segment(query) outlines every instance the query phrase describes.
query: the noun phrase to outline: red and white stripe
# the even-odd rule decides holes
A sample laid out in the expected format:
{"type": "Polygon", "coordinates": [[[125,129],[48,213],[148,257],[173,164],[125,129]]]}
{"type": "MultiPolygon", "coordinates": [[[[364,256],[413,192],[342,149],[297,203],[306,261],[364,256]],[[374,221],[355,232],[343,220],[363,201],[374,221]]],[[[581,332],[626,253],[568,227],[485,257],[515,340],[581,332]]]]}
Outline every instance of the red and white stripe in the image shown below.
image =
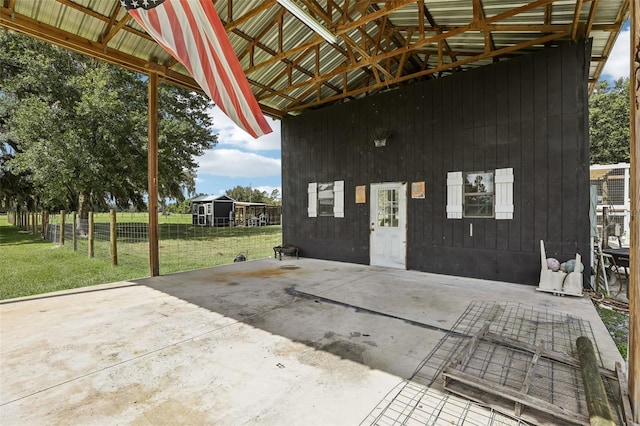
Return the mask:
{"type": "Polygon", "coordinates": [[[255,138],[272,131],[260,109],[211,0],[169,0],[152,9],[146,10],[141,8],[128,10],[133,18],[166,50],[186,67],[196,81],[229,118],[255,138]]]}

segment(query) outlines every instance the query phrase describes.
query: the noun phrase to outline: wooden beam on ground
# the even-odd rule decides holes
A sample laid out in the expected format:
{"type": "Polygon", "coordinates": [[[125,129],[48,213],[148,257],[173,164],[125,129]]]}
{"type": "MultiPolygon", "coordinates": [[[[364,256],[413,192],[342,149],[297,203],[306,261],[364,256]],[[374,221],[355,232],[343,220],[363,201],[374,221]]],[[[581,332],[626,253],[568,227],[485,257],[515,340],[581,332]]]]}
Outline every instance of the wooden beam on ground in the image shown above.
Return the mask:
{"type": "Polygon", "coordinates": [[[634,353],[629,355],[630,369],[630,387],[633,391],[632,398],[635,423],[640,421],[640,292],[640,268],[634,267],[640,264],[640,197],[638,193],[640,189],[640,80],[640,14],[640,3],[634,0],[631,5],[631,84],[631,128],[630,152],[631,160],[631,229],[630,264],[634,266],[630,271],[630,323],[632,327],[630,335],[630,348],[634,353]],[[631,372],[631,367],[635,367],[635,371],[631,372]]]}
{"type": "Polygon", "coordinates": [[[158,119],[158,76],[156,72],[149,72],[148,89],[149,100],[148,109],[148,192],[149,228],[148,236],[149,242],[149,258],[150,276],[159,276],[158,225],[158,119]]]}
{"type": "Polygon", "coordinates": [[[610,406],[604,384],[598,370],[598,365],[594,349],[590,340],[586,336],[581,336],[576,341],[577,354],[580,360],[580,368],[590,420],[591,426],[615,426],[613,411],[610,406]]]}

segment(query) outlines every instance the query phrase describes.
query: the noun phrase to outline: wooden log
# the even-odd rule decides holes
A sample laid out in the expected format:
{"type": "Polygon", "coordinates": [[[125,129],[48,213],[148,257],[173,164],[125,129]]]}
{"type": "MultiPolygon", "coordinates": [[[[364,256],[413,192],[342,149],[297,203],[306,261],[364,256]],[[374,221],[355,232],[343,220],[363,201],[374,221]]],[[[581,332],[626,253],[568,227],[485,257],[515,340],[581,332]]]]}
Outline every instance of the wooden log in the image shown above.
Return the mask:
{"type": "Polygon", "coordinates": [[[576,344],[585,394],[590,422],[591,426],[615,426],[614,416],[609,403],[603,381],[598,369],[597,359],[591,342],[587,337],[581,336],[576,340],[576,344]]]}
{"type": "Polygon", "coordinates": [[[112,266],[116,266],[118,264],[117,253],[117,227],[116,212],[113,208],[110,211],[110,250],[111,262],[112,266]]]}
{"type": "Polygon", "coordinates": [[[93,212],[89,212],[88,219],[88,255],[89,259],[94,257],[94,219],[93,212]]]}

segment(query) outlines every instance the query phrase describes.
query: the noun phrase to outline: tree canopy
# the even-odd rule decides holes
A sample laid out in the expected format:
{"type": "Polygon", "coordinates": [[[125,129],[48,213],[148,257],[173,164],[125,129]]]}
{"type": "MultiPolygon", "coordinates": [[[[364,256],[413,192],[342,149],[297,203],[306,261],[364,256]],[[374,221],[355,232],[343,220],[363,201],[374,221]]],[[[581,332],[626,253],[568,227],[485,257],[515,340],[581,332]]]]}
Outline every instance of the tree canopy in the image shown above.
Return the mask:
{"type": "Polygon", "coordinates": [[[250,187],[243,187],[239,185],[226,191],[227,196],[237,201],[246,202],[264,203],[273,205],[278,204],[280,200],[279,189],[274,189],[270,195],[265,191],[261,191],[257,189],[253,189],[250,187]]]}
{"type": "Polygon", "coordinates": [[[629,80],[621,78],[610,84],[605,80],[598,82],[590,98],[589,112],[590,116],[590,144],[591,164],[613,164],[630,161],[630,103],[629,80]]]}
{"type": "MultiPolygon", "coordinates": [[[[63,208],[84,212],[89,208],[100,209],[111,203],[121,207],[146,208],[147,180],[147,111],[148,97],[146,77],[42,42],[9,32],[0,32],[0,198],[10,199],[13,204],[35,203],[41,208],[63,208]]],[[[211,104],[207,97],[162,83],[159,87],[158,133],[159,155],[159,197],[180,200],[195,191],[196,157],[217,144],[217,136],[211,131],[212,121],[206,110],[211,104]]]]}

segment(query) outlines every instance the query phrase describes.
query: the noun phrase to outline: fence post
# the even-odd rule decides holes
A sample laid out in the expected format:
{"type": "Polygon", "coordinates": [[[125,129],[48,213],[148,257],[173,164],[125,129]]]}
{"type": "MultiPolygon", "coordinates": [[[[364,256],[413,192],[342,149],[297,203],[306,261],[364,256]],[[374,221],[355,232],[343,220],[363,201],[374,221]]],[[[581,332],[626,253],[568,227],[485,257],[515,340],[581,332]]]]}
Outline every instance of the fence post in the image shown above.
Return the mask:
{"type": "Polygon", "coordinates": [[[111,263],[113,267],[117,265],[117,231],[116,212],[113,208],[110,211],[110,245],[111,263]]]}
{"type": "Polygon", "coordinates": [[[77,212],[74,211],[73,214],[72,235],[73,247],[74,252],[77,252],[77,212]]]}
{"type": "Polygon", "coordinates": [[[88,219],[88,254],[89,258],[93,258],[94,256],[94,219],[93,212],[89,212],[88,219]]]}
{"type": "Polygon", "coordinates": [[[46,238],[46,212],[43,210],[41,214],[41,235],[46,238]]]}
{"type": "Polygon", "coordinates": [[[65,239],[65,210],[61,210],[60,213],[60,224],[59,243],[60,245],[64,245],[65,239]]]}

